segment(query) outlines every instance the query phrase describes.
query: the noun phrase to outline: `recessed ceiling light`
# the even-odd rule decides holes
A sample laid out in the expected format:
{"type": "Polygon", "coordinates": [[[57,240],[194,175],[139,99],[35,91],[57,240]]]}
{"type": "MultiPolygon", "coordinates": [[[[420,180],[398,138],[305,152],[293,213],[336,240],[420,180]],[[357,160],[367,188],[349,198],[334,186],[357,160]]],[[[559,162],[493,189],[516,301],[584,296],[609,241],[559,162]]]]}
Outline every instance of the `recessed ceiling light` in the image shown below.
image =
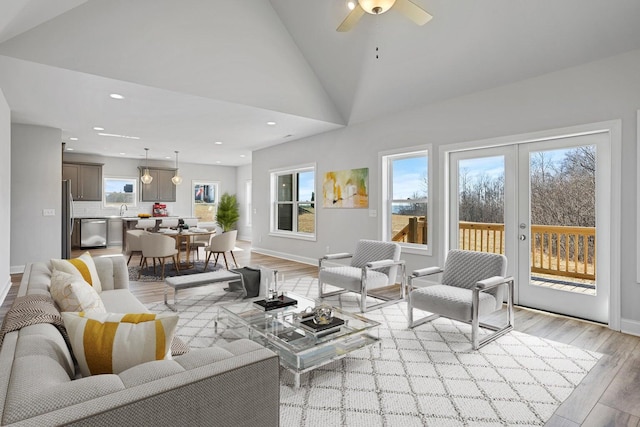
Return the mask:
{"type": "Polygon", "coordinates": [[[119,100],[124,99],[124,96],[116,93],[113,93],[109,95],[112,99],[117,99],[119,100]]]}
{"type": "Polygon", "coordinates": [[[94,130],[98,131],[102,131],[105,129],[101,127],[93,127],[94,130]]]}
{"type": "Polygon", "coordinates": [[[69,140],[76,141],[79,139],[76,137],[70,137],[69,140]]]}
{"type": "Polygon", "coordinates": [[[169,156],[165,156],[165,159],[171,159],[171,157],[169,156]]]}
{"type": "Polygon", "coordinates": [[[347,1],[347,6],[349,10],[351,10],[355,9],[356,1],[354,0],[351,0],[347,1]]]}
{"type": "Polygon", "coordinates": [[[126,153],[122,152],[118,153],[121,155],[126,155],[126,153]]]}
{"type": "Polygon", "coordinates": [[[215,141],[214,144],[217,145],[221,145],[224,143],[220,141],[215,141]]]}
{"type": "Polygon", "coordinates": [[[241,154],[240,157],[242,158],[247,157],[243,154],[241,154]]]}
{"type": "Polygon", "coordinates": [[[66,151],[74,151],[74,148],[66,148],[66,151]]]}
{"type": "Polygon", "coordinates": [[[267,125],[271,126],[275,126],[276,124],[276,122],[272,121],[270,121],[266,123],[267,125]]]}
{"type": "Polygon", "coordinates": [[[218,161],[215,162],[218,164],[220,164],[222,162],[218,160],[218,161]]]}

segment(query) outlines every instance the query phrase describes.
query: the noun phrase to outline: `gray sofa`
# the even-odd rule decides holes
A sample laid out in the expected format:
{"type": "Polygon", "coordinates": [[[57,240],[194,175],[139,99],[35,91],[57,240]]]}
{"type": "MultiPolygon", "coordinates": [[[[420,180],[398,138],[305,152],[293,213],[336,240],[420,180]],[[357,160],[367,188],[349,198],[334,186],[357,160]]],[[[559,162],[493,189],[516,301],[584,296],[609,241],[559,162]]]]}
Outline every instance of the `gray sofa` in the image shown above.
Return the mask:
{"type": "MultiPolygon", "coordinates": [[[[277,355],[252,341],[238,340],[226,345],[194,350],[170,360],[149,362],[129,369],[117,375],[97,375],[80,379],[61,333],[52,324],[37,324],[7,334],[0,350],[0,403],[1,425],[39,426],[60,425],[94,426],[137,425],[273,426],[279,424],[279,365],[277,355]]],[[[146,308],[128,290],[128,273],[124,257],[94,257],[103,290],[100,295],[107,310],[111,312],[147,312],[146,308]]],[[[17,296],[29,294],[48,294],[51,273],[47,263],[32,263],[27,266],[17,296]]]]}

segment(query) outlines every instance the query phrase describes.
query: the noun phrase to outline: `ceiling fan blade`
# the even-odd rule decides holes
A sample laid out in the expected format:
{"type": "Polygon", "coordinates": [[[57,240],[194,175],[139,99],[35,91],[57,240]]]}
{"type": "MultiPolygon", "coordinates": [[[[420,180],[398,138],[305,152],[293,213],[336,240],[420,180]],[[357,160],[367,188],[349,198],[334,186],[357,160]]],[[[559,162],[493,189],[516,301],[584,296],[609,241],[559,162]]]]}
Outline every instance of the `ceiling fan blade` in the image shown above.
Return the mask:
{"type": "Polygon", "coordinates": [[[355,7],[338,27],[335,31],[341,32],[345,32],[351,30],[357,23],[365,13],[364,9],[357,3],[355,7]]]}
{"type": "Polygon", "coordinates": [[[395,9],[402,13],[418,25],[424,25],[433,18],[432,16],[419,6],[409,0],[396,0],[396,1],[393,7],[395,9]]]}

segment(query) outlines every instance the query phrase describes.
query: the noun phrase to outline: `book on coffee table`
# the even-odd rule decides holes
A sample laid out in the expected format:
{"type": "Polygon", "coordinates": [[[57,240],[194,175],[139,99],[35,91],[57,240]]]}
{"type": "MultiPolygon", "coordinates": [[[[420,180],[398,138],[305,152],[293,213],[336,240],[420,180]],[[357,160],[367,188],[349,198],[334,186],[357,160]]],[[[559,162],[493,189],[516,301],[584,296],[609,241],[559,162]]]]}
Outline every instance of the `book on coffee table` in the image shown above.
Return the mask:
{"type": "Polygon", "coordinates": [[[329,323],[325,324],[316,324],[313,319],[305,320],[300,322],[300,325],[302,328],[314,333],[328,334],[337,331],[344,324],[344,320],[337,317],[333,317],[329,323]]]}
{"type": "Polygon", "coordinates": [[[268,300],[264,299],[262,300],[254,301],[254,304],[266,311],[273,310],[295,305],[297,304],[297,300],[291,298],[284,295],[282,295],[273,300],[268,300]]]}

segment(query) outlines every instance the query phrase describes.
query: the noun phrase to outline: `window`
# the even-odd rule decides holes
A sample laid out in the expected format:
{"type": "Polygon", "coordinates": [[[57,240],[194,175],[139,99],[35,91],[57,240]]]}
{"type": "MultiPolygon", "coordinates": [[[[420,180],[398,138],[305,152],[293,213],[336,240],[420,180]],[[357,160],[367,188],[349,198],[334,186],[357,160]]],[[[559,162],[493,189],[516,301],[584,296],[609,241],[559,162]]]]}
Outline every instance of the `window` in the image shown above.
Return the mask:
{"type": "Polygon", "coordinates": [[[215,222],[218,199],[218,182],[213,182],[193,181],[192,184],[193,195],[192,212],[192,216],[197,217],[199,222],[215,222]]]}
{"type": "Polygon", "coordinates": [[[245,220],[245,225],[250,227],[252,224],[252,181],[248,179],[245,184],[245,197],[246,203],[245,207],[246,211],[245,220]]]}
{"type": "Polygon", "coordinates": [[[382,155],[383,196],[382,200],[384,204],[382,208],[383,234],[385,240],[400,242],[403,246],[426,249],[429,239],[429,183],[428,149],[421,149],[408,152],[406,151],[397,153],[382,155]]]}
{"type": "Polygon", "coordinates": [[[298,238],[315,240],[315,225],[316,221],[315,208],[315,165],[280,171],[271,173],[272,190],[271,195],[272,206],[271,215],[271,232],[280,235],[287,235],[298,238]]]}
{"type": "Polygon", "coordinates": [[[103,207],[112,207],[119,208],[124,204],[130,207],[135,207],[137,199],[136,195],[137,191],[137,178],[110,178],[106,177],[103,182],[104,188],[103,195],[103,207]]]}

